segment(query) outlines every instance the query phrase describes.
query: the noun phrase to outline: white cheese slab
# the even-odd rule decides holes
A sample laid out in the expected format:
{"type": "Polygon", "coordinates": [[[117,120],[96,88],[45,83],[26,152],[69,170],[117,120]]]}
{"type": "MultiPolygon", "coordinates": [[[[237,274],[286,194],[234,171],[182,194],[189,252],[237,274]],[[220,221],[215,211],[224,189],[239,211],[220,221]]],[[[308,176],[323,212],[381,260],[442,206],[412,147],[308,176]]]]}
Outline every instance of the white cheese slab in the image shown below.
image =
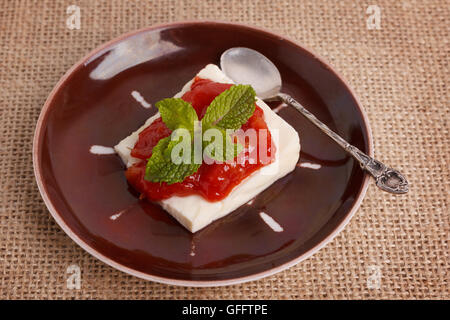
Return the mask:
{"type": "MultiPolygon", "coordinates": [[[[257,98],[257,104],[264,112],[264,118],[273,137],[276,147],[275,161],[268,165],[256,171],[234,188],[226,198],[220,201],[211,202],[198,195],[192,195],[181,197],[175,196],[159,202],[161,206],[184,226],[193,233],[205,227],[214,221],[225,216],[248,202],[276,181],[295,169],[300,153],[300,141],[296,130],[274,112],[261,99],[257,98]]],[[[143,126],[121,141],[114,148],[128,167],[142,160],[131,157],[130,153],[138,139],[138,134],[159,117],[159,112],[148,119],[143,126]]],[[[209,64],[196,75],[200,77],[222,83],[234,83],[215,65],[209,64]]],[[[180,97],[189,90],[193,81],[191,79],[175,97],[180,97]]]]}

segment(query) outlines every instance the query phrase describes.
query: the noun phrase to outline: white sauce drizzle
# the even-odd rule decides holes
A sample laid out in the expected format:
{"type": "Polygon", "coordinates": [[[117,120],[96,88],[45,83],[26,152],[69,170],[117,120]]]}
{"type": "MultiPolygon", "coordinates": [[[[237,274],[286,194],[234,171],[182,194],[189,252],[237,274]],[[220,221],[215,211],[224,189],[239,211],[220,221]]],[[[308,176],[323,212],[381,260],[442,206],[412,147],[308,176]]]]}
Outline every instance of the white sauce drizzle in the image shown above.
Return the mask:
{"type": "Polygon", "coordinates": [[[321,168],[321,165],[319,164],[312,163],[306,162],[302,162],[304,163],[298,163],[297,166],[300,167],[307,168],[315,170],[317,170],[321,168]]]}
{"type": "Polygon", "coordinates": [[[282,232],[284,229],[271,217],[265,213],[261,211],[259,214],[260,216],[266,224],[276,232],[282,232]]]}
{"type": "Polygon", "coordinates": [[[123,212],[124,211],[122,211],[118,213],[110,216],[111,221],[112,220],[115,220],[121,216],[123,212]]]}
{"type": "Polygon", "coordinates": [[[195,244],[193,240],[191,242],[191,249],[190,256],[195,256],[195,244]]]}
{"type": "Polygon", "coordinates": [[[131,205],[114,214],[109,217],[111,220],[115,220],[119,218],[121,215],[125,213],[132,208],[135,204],[131,204],[131,205]]]}
{"type": "Polygon", "coordinates": [[[137,91],[132,91],[131,94],[135,100],[141,104],[144,108],[150,108],[151,106],[151,104],[146,101],[141,94],[137,91]]]}
{"type": "Polygon", "coordinates": [[[92,145],[90,148],[90,153],[98,155],[105,155],[114,154],[116,153],[114,149],[110,147],[108,147],[97,145],[92,145]]]}
{"type": "Polygon", "coordinates": [[[287,104],[283,103],[277,107],[271,110],[274,112],[277,113],[282,109],[288,106],[287,104]]]}

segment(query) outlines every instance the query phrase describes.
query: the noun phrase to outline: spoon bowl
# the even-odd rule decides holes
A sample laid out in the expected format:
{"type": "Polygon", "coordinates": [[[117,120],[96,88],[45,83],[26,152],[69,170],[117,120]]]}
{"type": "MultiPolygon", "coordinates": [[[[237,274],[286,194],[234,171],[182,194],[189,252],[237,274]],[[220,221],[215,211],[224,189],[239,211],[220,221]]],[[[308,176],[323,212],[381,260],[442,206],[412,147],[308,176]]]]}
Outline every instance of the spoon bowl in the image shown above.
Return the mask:
{"type": "Polygon", "coordinates": [[[221,55],[220,64],[224,73],[236,83],[252,85],[258,97],[264,100],[274,97],[280,92],[282,83],[281,76],[277,68],[270,60],[260,53],[252,49],[241,47],[236,47],[227,50],[221,55]]]}

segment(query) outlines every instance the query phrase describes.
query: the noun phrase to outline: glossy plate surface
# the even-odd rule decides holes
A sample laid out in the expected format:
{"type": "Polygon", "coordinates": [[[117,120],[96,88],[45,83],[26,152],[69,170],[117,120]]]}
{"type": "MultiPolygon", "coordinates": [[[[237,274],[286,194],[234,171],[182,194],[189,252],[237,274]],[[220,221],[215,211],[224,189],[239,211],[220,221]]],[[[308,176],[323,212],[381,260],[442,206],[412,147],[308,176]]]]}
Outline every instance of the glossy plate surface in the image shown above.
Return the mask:
{"type": "Polygon", "coordinates": [[[33,149],[34,166],[39,188],[49,210],[60,226],[82,247],[101,260],[121,270],[146,279],[172,284],[197,286],[224,285],[251,280],[275,273],[300,261],[315,252],[343,228],[359,205],[367,187],[367,178],[353,159],[293,109],[283,108],[278,113],[299,132],[302,147],[300,161],[321,165],[319,170],[302,167],[275,183],[256,198],[252,205],[244,205],[233,213],[192,235],[157,205],[138,200],[138,195],[128,186],[124,174],[124,166],[117,155],[94,155],[88,151],[92,145],[112,146],[143,124],[157,110],[153,107],[144,109],[130,94],[137,90],[151,105],[163,98],[172,96],[207,63],[218,63],[221,53],[231,47],[243,46],[258,50],[274,62],[281,72],[284,92],[292,95],[320,119],[354,145],[372,155],[371,135],[366,118],[352,92],[339,76],[318,57],[291,41],[263,30],[241,25],[209,22],[185,22],[153,27],[123,36],[97,49],[70,70],[60,81],[50,95],[43,109],[37,125],[33,149]],[[284,232],[274,232],[259,216],[260,211],[266,212],[284,228],[284,232]],[[123,212],[116,220],[110,217],[123,212]]]}

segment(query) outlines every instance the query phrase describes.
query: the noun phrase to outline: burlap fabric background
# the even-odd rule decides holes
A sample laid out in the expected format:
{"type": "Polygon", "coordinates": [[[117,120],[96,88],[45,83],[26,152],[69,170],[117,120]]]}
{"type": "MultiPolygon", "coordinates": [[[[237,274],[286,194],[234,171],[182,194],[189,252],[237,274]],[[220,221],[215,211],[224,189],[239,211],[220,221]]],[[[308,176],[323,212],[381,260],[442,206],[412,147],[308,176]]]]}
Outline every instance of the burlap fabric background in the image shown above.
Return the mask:
{"type": "Polygon", "coordinates": [[[0,299],[27,298],[176,298],[241,298],[245,299],[358,298],[449,298],[449,171],[450,152],[449,139],[450,96],[447,90],[449,71],[449,31],[450,3],[446,1],[316,1],[264,1],[248,0],[180,1],[172,0],[132,2],[124,1],[14,1],[0,0],[0,170],[1,174],[0,243],[0,299]],[[376,157],[403,170],[410,180],[411,188],[409,195],[395,196],[379,191],[372,182],[361,208],[343,232],[311,258],[286,271],[262,280],[234,286],[217,288],[182,288],[144,281],[115,270],[92,257],[76,245],[54,222],[43,203],[36,187],[32,167],[31,144],[36,121],[47,95],[66,70],[95,47],[126,32],[159,23],[194,19],[204,19],[242,22],[264,27],[297,40],[324,57],[345,77],[359,96],[368,114],[373,131],[376,157]],[[66,288],[67,266],[78,263],[82,273],[81,290],[70,290],[66,288]],[[366,26],[366,9],[371,3],[381,7],[381,30],[368,30],[366,26]],[[69,30],[66,26],[66,7],[76,3],[81,9],[81,30],[69,30]],[[378,268],[381,277],[379,289],[367,285],[368,278],[375,273],[378,268]]]}

